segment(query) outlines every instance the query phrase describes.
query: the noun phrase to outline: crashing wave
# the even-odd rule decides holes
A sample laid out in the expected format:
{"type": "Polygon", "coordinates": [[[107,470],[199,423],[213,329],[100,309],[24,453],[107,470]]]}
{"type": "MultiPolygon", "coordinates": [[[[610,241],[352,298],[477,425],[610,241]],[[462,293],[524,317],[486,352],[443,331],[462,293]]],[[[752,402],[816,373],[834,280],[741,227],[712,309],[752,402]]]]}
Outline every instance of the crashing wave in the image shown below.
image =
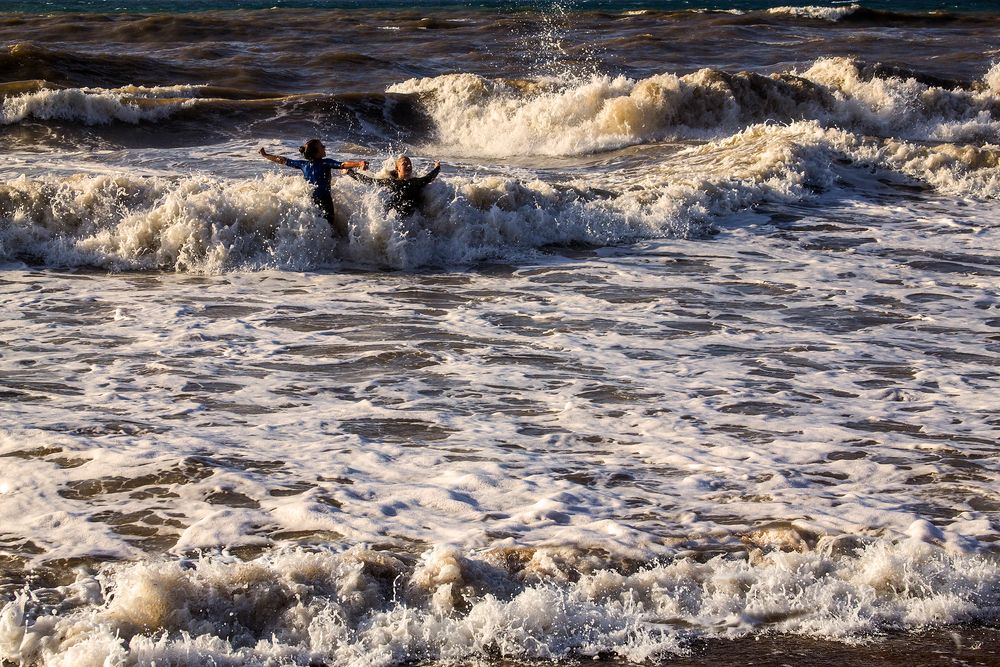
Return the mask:
{"type": "Polygon", "coordinates": [[[0,184],[0,257],[61,265],[93,265],[119,269],[162,269],[211,272],[251,267],[310,268],[341,260],[401,268],[465,265],[491,259],[515,260],[552,244],[610,245],[650,238],[702,236],[711,229],[712,219],[768,201],[795,201],[834,184],[831,162],[846,139],[809,123],[790,126],[756,126],[727,139],[675,152],[656,166],[636,173],[608,171],[597,178],[553,184],[532,177],[521,181],[516,175],[450,176],[439,180],[426,189],[424,207],[416,219],[402,220],[385,210],[382,191],[340,178],[333,189],[338,212],[349,219],[351,242],[337,244],[309,199],[307,185],[300,179],[275,175],[252,181],[232,181],[203,175],[173,179],[116,173],[91,176],[17,178],[0,184]]]}
{"type": "Polygon", "coordinates": [[[987,556],[951,553],[917,535],[899,542],[846,536],[820,538],[814,547],[789,548],[780,541],[751,548],[746,556],[718,556],[705,561],[685,557],[639,567],[567,548],[498,548],[476,555],[437,546],[419,556],[356,548],[342,553],[296,549],[265,555],[250,561],[204,556],[190,560],[109,565],[97,576],[82,574],[63,590],[61,608],[46,608],[42,598],[20,593],[0,610],[0,660],[31,666],[127,663],[193,665],[299,664],[394,665],[418,661],[561,659],[607,656],[638,663],[686,653],[691,640],[713,637],[736,638],[763,630],[845,641],[866,641],[881,631],[990,619],[1000,587],[999,563],[987,556]]]}
{"type": "Polygon", "coordinates": [[[9,125],[29,119],[75,121],[90,125],[106,124],[117,121],[135,124],[144,121],[157,121],[166,118],[178,109],[195,103],[190,97],[197,93],[197,88],[188,86],[152,87],[129,86],[116,89],[44,89],[5,97],[0,108],[0,124],[9,125]]]}
{"type": "Polygon", "coordinates": [[[602,75],[575,81],[514,82],[486,79],[469,73],[409,80],[389,88],[391,92],[420,95],[435,122],[438,147],[458,154],[495,157],[526,155],[582,155],[626,146],[680,138],[704,139],[727,135],[759,122],[811,120],[859,133],[919,141],[994,141],[1000,140],[1000,95],[996,82],[1000,65],[994,66],[972,89],[938,87],[911,77],[879,76],[879,70],[847,58],[822,58],[802,73],[763,75],[747,72],[733,74],[707,68],[684,76],[664,74],[640,80],[602,75]]]}
{"type": "Polygon", "coordinates": [[[446,176],[427,187],[421,214],[404,220],[385,209],[384,192],[346,179],[337,179],[333,192],[338,214],[347,218],[351,233],[348,243],[337,243],[310,200],[303,179],[275,175],[248,181],[197,175],[183,178],[143,177],[118,173],[96,175],[21,177],[0,183],[0,259],[33,261],[51,265],[89,265],[120,269],[159,269],[209,272],[270,267],[300,270],[344,262],[409,269],[424,266],[462,266],[495,259],[518,261],[550,245],[606,246],[654,238],[704,236],[717,218],[767,202],[796,202],[836,187],[838,162],[858,162],[920,179],[947,193],[1000,198],[1000,150],[997,146],[927,145],[899,140],[876,141],[811,121],[786,125],[757,124],[724,139],[665,153],[662,160],[641,169],[590,173],[586,179],[557,183],[512,174],[446,176]]]}
{"type": "Polygon", "coordinates": [[[836,7],[816,6],[786,6],[770,8],[767,11],[768,14],[831,21],[838,21],[843,18],[851,15],[862,7],[857,4],[836,7]]]}
{"type": "Polygon", "coordinates": [[[219,270],[244,263],[260,262],[291,268],[315,266],[315,254],[327,235],[309,204],[304,185],[274,176],[249,183],[195,176],[177,180],[156,177],[146,178],[119,173],[94,176],[81,175],[68,178],[22,176],[0,184],[0,258],[28,258],[54,265],[89,265],[120,269],[219,270]]]}
{"type": "Polygon", "coordinates": [[[705,69],[682,76],[666,73],[638,80],[597,74],[584,79],[494,80],[467,73],[413,79],[391,86],[385,94],[360,94],[280,96],[208,87],[177,86],[157,88],[131,87],[112,89],[50,88],[35,82],[22,82],[3,98],[0,123],[8,125],[31,121],[59,120],[91,125],[152,123],[175,119],[191,130],[231,132],[236,118],[299,120],[307,126],[318,118],[351,133],[350,141],[406,140],[455,155],[490,158],[544,155],[576,156],[676,139],[713,140],[761,123],[810,121],[860,134],[915,142],[1000,143],[1000,64],[995,65],[977,82],[950,81],[889,66],[871,65],[847,58],[821,58],[801,72],[766,74],[705,69]]]}

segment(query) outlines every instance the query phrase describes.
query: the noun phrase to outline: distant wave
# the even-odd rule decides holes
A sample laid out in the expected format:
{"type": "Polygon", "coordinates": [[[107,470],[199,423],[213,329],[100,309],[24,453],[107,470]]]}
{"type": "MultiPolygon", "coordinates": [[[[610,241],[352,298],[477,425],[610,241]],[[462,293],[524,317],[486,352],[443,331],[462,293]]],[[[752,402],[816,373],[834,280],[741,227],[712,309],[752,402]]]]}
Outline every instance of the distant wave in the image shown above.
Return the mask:
{"type": "Polygon", "coordinates": [[[77,87],[138,84],[143,85],[154,85],[166,82],[194,84],[212,79],[213,73],[210,69],[191,63],[181,64],[143,55],[94,53],[85,47],[70,49],[65,47],[41,46],[32,42],[18,42],[6,47],[0,47],[0,71],[6,81],[17,80],[48,80],[60,86],[77,87]]]}
{"type": "Polygon", "coordinates": [[[5,97],[0,112],[0,124],[8,125],[20,122],[26,119],[78,121],[88,125],[105,124],[117,121],[132,123],[161,120],[169,116],[176,109],[193,104],[193,100],[180,97],[194,93],[192,88],[180,86],[157,89],[142,89],[135,87],[112,90],[46,89],[5,97]]]}
{"type": "Polygon", "coordinates": [[[862,7],[856,3],[850,5],[833,7],[825,6],[790,6],[776,7],[766,10],[768,14],[802,18],[819,19],[831,21],[837,21],[858,11],[862,7]]]}
{"type": "MultiPolygon", "coordinates": [[[[387,91],[362,91],[334,94],[291,94],[187,84],[164,86],[68,87],[42,79],[0,83],[0,125],[54,122],[92,127],[117,124],[179,123],[208,140],[238,132],[237,120],[279,122],[284,131],[297,124],[305,130],[323,123],[354,143],[397,141],[428,145],[462,156],[492,158],[525,155],[577,156],[672,139],[714,140],[758,123],[812,120],[856,133],[912,141],[1000,143],[1000,64],[996,64],[978,81],[948,80],[914,70],[839,57],[818,59],[804,70],[765,75],[754,72],[704,69],[682,76],[666,73],[640,79],[604,75],[529,79],[487,78],[468,72],[412,79],[389,86],[387,91]]],[[[167,140],[168,135],[146,134],[144,141],[167,140]]]]}
{"type": "Polygon", "coordinates": [[[751,10],[744,10],[737,13],[751,20],[759,20],[762,16],[771,22],[781,21],[794,24],[805,21],[810,23],[823,22],[835,24],[843,24],[881,26],[901,26],[914,25],[931,26],[970,22],[995,21],[996,17],[982,6],[965,9],[957,4],[949,6],[942,3],[941,8],[936,10],[922,10],[915,7],[897,6],[890,9],[879,7],[872,7],[870,3],[855,2],[850,4],[836,3],[832,5],[787,5],[751,10]],[[968,13],[979,9],[978,13],[968,13]]]}
{"type": "Polygon", "coordinates": [[[1000,64],[972,87],[945,88],[922,82],[919,74],[874,67],[846,58],[820,58],[805,72],[766,76],[750,72],[731,73],[706,69],[684,76],[665,74],[636,81],[625,77],[596,76],[578,81],[547,80],[524,82],[484,78],[467,73],[412,80],[389,87],[392,92],[420,95],[437,125],[437,145],[461,154],[496,157],[533,154],[578,155],[675,138],[714,138],[760,122],[810,120],[860,133],[912,140],[949,141],[997,141],[1000,136],[1000,91],[996,86],[1000,64]]]}
{"type": "Polygon", "coordinates": [[[62,594],[64,608],[53,614],[41,599],[20,592],[0,609],[0,660],[24,665],[107,664],[334,664],[349,667],[389,666],[420,661],[514,660],[560,660],[607,656],[640,664],[690,652],[690,642],[712,637],[735,639],[763,631],[860,642],[885,631],[993,619],[1000,575],[995,559],[954,553],[916,537],[896,542],[847,535],[822,537],[812,549],[789,527],[743,557],[720,556],[704,561],[686,558],[635,568],[606,557],[565,548],[499,548],[475,555],[440,546],[419,556],[357,548],[340,554],[290,549],[243,562],[230,557],[198,557],[182,561],[144,562],[107,566],[101,576],[82,574],[62,594]]]}
{"type": "Polygon", "coordinates": [[[262,109],[269,115],[274,115],[276,107],[292,100],[308,103],[324,97],[319,95],[288,96],[276,94],[271,95],[214,86],[175,85],[169,86],[145,86],[129,85],[117,88],[68,88],[40,80],[0,84],[2,103],[0,110],[0,124],[12,124],[27,120],[50,120],[73,121],[86,125],[100,125],[116,122],[135,123],[160,121],[171,117],[181,110],[199,107],[198,112],[206,116],[214,112],[229,110],[233,112],[262,109]]]}
{"type": "Polygon", "coordinates": [[[317,124],[323,125],[327,136],[337,135],[354,142],[417,141],[426,136],[433,125],[414,97],[383,93],[363,93],[279,95],[212,86],[183,85],[154,87],[128,86],[113,89],[91,88],[63,88],[44,81],[0,83],[0,126],[8,126],[9,140],[15,145],[22,133],[27,146],[47,139],[29,131],[38,124],[58,125],[60,130],[52,140],[65,144],[92,145],[92,135],[99,136],[105,145],[135,145],[134,133],[144,145],[149,147],[217,143],[244,134],[246,125],[253,123],[257,131],[266,131],[270,122],[285,132],[297,125],[305,134],[315,134],[317,124]],[[144,133],[140,130],[151,125],[162,126],[163,132],[144,133]]]}
{"type": "Polygon", "coordinates": [[[903,24],[938,24],[951,23],[969,19],[959,14],[939,11],[928,12],[876,9],[856,3],[850,5],[830,6],[783,6],[770,8],[763,11],[770,16],[796,19],[819,20],[833,22],[847,22],[857,24],[888,25],[903,24]]]}

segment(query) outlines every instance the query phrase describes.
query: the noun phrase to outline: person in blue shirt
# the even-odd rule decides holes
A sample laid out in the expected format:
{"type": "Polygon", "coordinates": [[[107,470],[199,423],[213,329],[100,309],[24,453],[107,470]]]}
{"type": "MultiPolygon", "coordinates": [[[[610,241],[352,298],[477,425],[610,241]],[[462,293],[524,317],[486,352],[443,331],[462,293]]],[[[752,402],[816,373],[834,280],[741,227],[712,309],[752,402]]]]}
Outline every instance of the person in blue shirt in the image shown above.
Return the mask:
{"type": "Polygon", "coordinates": [[[262,147],[258,153],[271,162],[301,170],[305,178],[314,188],[312,195],[313,200],[321,209],[336,235],[345,239],[348,234],[346,221],[336,219],[331,192],[331,176],[332,170],[355,168],[367,169],[368,164],[365,160],[340,162],[326,157],[325,147],[319,139],[311,139],[298,149],[304,159],[300,160],[290,159],[269,153],[262,147]]]}

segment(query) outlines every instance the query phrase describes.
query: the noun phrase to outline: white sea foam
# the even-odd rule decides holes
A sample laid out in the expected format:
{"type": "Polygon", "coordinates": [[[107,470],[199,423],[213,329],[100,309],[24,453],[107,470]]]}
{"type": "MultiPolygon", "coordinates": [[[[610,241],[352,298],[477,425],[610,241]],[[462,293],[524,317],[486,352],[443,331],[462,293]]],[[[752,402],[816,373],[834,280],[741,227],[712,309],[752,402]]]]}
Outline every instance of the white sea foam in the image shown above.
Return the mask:
{"type": "Polygon", "coordinates": [[[777,15],[790,16],[802,18],[818,19],[830,21],[838,21],[847,16],[849,16],[862,7],[857,4],[836,7],[820,6],[786,6],[769,8],[766,13],[777,15]]]}
{"type": "Polygon", "coordinates": [[[975,196],[995,199],[1000,198],[1000,146],[988,144],[980,147],[964,145],[944,144],[929,147],[903,142],[893,141],[878,149],[858,150],[858,158],[889,166],[897,171],[910,175],[931,185],[941,193],[961,196],[971,194],[975,196]]]}
{"type": "MultiPolygon", "coordinates": [[[[485,272],[376,273],[275,271],[222,275],[44,273],[8,268],[0,289],[9,316],[1,323],[6,403],[0,440],[3,537],[25,568],[65,574],[67,560],[137,559],[8,601],[0,614],[0,657],[36,665],[101,664],[105,662],[394,664],[411,660],[587,656],[598,653],[635,661],[668,657],[699,636],[737,637],[761,629],[861,642],[884,630],[995,619],[998,571],[993,513],[999,472],[992,456],[994,348],[982,342],[994,333],[998,301],[990,254],[999,230],[986,203],[947,209],[931,196],[907,208],[864,200],[874,185],[857,174],[846,202],[833,190],[818,208],[799,207],[797,197],[776,208],[803,217],[795,234],[766,232],[778,220],[747,213],[712,240],[667,241],[636,250],[485,272]],[[228,556],[195,557],[196,549],[266,554],[243,564],[228,556]],[[377,551],[325,552],[359,544],[379,545],[377,551]]],[[[797,127],[760,126],[724,145],[693,148],[682,157],[690,179],[701,161],[738,176],[752,153],[764,164],[795,164],[808,136],[828,147],[832,131],[808,123],[797,127]],[[767,158],[765,145],[786,158],[767,158]]],[[[830,162],[825,149],[807,154],[818,165],[830,162]]]]}
{"type": "Polygon", "coordinates": [[[817,61],[807,70],[801,73],[802,77],[825,88],[836,100],[828,119],[843,127],[884,136],[915,140],[960,141],[997,141],[1000,137],[1000,121],[994,115],[1000,96],[990,85],[993,68],[985,76],[986,87],[971,90],[957,89],[951,90],[922,83],[913,78],[889,77],[863,77],[858,63],[847,58],[825,58],[817,61]]]}
{"type": "Polygon", "coordinates": [[[989,603],[999,594],[1000,566],[987,558],[951,556],[920,541],[844,545],[833,539],[806,553],[770,552],[747,559],[720,557],[702,563],[683,558],[628,574],[595,566],[594,559],[561,550],[497,550],[473,557],[451,549],[428,550],[416,564],[384,552],[355,550],[340,554],[293,551],[243,563],[205,557],[189,563],[147,563],[110,567],[98,578],[82,576],[68,589],[79,594],[58,616],[39,614],[30,598],[21,594],[0,610],[0,658],[28,665],[103,665],[110,661],[184,665],[296,664],[319,661],[352,667],[398,664],[414,660],[547,659],[609,655],[637,663],[683,653],[690,639],[715,636],[738,637],[759,628],[823,638],[862,641],[885,627],[908,628],[989,618],[989,603]]]}
{"type": "Polygon", "coordinates": [[[708,230],[711,219],[763,201],[796,199],[808,193],[806,188],[830,185],[828,160],[805,133],[764,128],[731,139],[678,153],[672,161],[637,175],[609,173],[603,180],[556,186],[536,179],[522,181],[511,176],[462,176],[443,178],[427,189],[420,230],[386,213],[379,190],[339,178],[334,192],[341,215],[351,220],[352,243],[335,251],[328,229],[307,197],[307,186],[299,179],[275,176],[249,181],[232,181],[206,176],[173,179],[116,174],[65,178],[21,176],[0,186],[0,208],[7,223],[0,232],[0,252],[8,258],[31,255],[53,264],[85,264],[123,268],[163,268],[213,271],[242,266],[314,267],[337,257],[390,266],[457,265],[495,257],[513,257],[551,243],[613,244],[626,240],[672,236],[696,236],[708,230]]]}
{"type": "Polygon", "coordinates": [[[30,565],[96,555],[134,559],[151,534],[157,550],[273,546],[300,532],[349,543],[450,544],[466,550],[497,545],[571,545],[646,560],[687,550],[741,548],[740,536],[803,550],[823,534],[929,539],[955,555],[989,548],[996,536],[987,512],[966,497],[994,503],[997,472],[986,457],[994,410],[988,382],[996,353],[981,343],[995,325],[995,279],[984,251],[1000,232],[987,204],[944,213],[930,202],[928,215],[914,217],[899,209],[845,204],[843,229],[761,239],[748,227],[726,228],[731,241],[663,241],[660,254],[529,268],[497,276],[387,274],[261,272],[202,277],[139,274],[53,279],[58,288],[38,292],[36,273],[8,270],[0,287],[10,315],[0,331],[6,344],[3,390],[13,397],[3,416],[3,526],[8,540],[31,540],[30,565]],[[776,259],[751,266],[752,252],[776,259]],[[932,516],[939,533],[918,522],[932,516]],[[938,339],[947,325],[948,348],[938,339]]]}
{"type": "Polygon", "coordinates": [[[181,178],[141,177],[119,174],[34,179],[23,176],[0,186],[6,224],[0,232],[0,255],[8,257],[27,254],[42,258],[45,263],[106,266],[113,268],[163,268],[217,271],[223,268],[260,262],[291,268],[316,265],[316,253],[332,245],[328,228],[309,201],[305,182],[272,176],[248,183],[208,177],[181,178]]]}

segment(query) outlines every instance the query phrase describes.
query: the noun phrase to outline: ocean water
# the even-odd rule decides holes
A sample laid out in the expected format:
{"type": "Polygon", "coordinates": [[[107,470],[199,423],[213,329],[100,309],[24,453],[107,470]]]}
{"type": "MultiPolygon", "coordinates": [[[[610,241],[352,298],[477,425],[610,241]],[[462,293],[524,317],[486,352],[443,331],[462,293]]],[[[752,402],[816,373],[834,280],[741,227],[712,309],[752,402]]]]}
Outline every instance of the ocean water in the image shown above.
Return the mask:
{"type": "Polygon", "coordinates": [[[1000,2],[871,2],[793,6],[763,2],[101,2],[0,2],[0,665],[499,665],[598,660],[597,664],[994,664],[1000,652],[1000,464],[1000,2]],[[400,152],[413,156],[418,175],[439,159],[443,169],[411,219],[386,209],[385,192],[335,177],[332,197],[350,238],[335,240],[298,172],[261,160],[258,148],[289,156],[314,136],[338,159],[366,159],[382,175],[400,152]]]}

